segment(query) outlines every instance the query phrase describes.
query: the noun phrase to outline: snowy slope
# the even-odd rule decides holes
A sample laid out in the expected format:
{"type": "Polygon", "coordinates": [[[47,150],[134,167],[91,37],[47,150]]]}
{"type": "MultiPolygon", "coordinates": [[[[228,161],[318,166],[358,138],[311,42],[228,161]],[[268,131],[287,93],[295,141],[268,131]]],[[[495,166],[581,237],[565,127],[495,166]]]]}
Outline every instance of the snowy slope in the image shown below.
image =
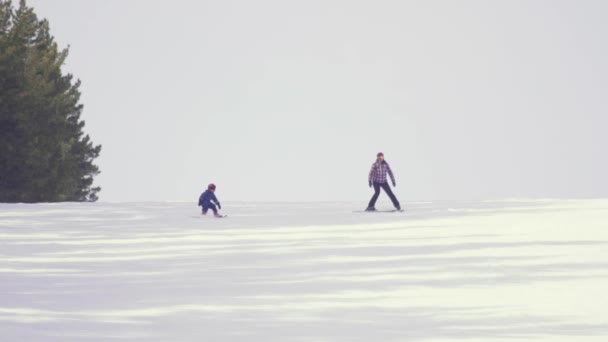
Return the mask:
{"type": "Polygon", "coordinates": [[[226,219],[202,218],[194,203],[56,204],[0,204],[0,341],[496,341],[607,341],[608,333],[608,200],[516,201],[446,202],[405,203],[406,213],[353,213],[362,203],[311,203],[289,204],[263,203],[225,203],[226,219]]]}

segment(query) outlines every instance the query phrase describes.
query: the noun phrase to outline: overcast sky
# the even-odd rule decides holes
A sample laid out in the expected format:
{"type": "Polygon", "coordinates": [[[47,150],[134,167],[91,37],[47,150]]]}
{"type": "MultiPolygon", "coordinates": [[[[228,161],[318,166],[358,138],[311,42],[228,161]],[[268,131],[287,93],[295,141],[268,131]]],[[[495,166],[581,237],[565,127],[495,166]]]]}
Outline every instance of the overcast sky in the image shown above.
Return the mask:
{"type": "Polygon", "coordinates": [[[384,152],[397,177],[396,194],[401,201],[522,197],[608,197],[608,132],[608,1],[569,0],[436,1],[300,1],[266,0],[255,1],[29,0],[39,16],[49,19],[52,33],[61,47],[71,46],[65,70],[82,80],[85,128],[95,143],[104,145],[98,163],[103,172],[96,179],[102,201],[162,200],[193,200],[210,181],[218,184],[217,196],[224,201],[251,200],[295,201],[300,200],[368,200],[367,174],[377,152],[384,152]]]}

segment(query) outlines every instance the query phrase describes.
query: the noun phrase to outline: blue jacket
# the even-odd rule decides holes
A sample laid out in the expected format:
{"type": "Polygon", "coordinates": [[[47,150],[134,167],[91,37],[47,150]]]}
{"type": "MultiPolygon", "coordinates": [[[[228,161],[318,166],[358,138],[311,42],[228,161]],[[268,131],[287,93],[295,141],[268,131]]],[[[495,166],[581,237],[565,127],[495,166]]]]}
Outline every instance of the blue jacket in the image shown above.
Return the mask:
{"type": "Polygon", "coordinates": [[[207,190],[201,194],[199,198],[198,204],[199,206],[208,207],[211,202],[213,202],[217,205],[219,206],[220,204],[217,198],[214,193],[208,190],[207,190]]]}

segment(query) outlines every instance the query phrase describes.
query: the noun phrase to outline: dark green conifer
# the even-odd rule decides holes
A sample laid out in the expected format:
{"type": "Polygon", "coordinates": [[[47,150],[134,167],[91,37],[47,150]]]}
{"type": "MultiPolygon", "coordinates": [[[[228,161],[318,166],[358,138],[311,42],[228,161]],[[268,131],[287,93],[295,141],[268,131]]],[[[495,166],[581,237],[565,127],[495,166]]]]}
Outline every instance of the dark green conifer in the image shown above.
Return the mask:
{"type": "Polygon", "coordinates": [[[83,107],[80,103],[80,81],[74,81],[71,74],[63,74],[61,68],[68,56],[68,49],[60,50],[50,33],[48,21],[38,19],[33,10],[22,0],[18,8],[14,9],[11,2],[0,0],[0,202],[25,202],[96,201],[100,187],[93,187],[93,179],[100,171],[93,162],[99,155],[102,146],[93,144],[89,136],[83,133],[84,122],[80,118],[83,107]]]}

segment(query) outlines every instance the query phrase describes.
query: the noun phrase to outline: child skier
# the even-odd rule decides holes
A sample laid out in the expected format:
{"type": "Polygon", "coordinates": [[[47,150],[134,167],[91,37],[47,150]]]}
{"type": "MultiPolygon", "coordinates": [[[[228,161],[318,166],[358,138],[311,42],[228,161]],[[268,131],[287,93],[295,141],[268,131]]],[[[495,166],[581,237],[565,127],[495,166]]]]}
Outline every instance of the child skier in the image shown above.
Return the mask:
{"type": "Polygon", "coordinates": [[[198,205],[202,207],[202,214],[205,215],[210,208],[213,212],[215,217],[223,217],[219,214],[218,209],[221,209],[221,205],[214,193],[216,188],[215,184],[209,184],[207,190],[202,193],[199,198],[198,205]],[[217,204],[217,209],[216,207],[217,204]]]}

